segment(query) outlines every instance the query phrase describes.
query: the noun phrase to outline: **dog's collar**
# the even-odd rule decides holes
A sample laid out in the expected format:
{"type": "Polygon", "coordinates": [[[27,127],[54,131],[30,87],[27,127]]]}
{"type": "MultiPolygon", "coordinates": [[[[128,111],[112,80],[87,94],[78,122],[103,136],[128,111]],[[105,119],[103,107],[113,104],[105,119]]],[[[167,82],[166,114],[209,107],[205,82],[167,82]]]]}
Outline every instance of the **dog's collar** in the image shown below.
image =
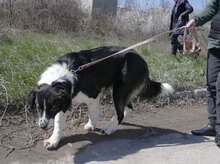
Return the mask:
{"type": "Polygon", "coordinates": [[[70,72],[67,66],[65,65],[63,66],[65,71],[68,72],[70,72]]]}
{"type": "Polygon", "coordinates": [[[75,80],[77,80],[77,76],[75,72],[71,70],[70,71],[66,65],[63,66],[64,69],[67,73],[71,73],[73,76],[75,80]]]}

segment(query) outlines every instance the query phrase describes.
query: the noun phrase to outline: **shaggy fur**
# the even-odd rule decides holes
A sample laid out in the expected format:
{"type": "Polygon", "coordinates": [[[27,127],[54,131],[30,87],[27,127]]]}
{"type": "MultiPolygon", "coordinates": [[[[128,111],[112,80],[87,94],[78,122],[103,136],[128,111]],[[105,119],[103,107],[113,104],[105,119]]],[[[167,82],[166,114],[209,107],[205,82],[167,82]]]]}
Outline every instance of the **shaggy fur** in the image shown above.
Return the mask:
{"type": "Polygon", "coordinates": [[[111,134],[116,130],[118,125],[123,121],[124,117],[127,117],[132,109],[131,103],[130,102],[134,97],[139,95],[145,98],[151,98],[156,96],[161,93],[170,94],[174,91],[169,84],[156,82],[151,80],[150,81],[148,67],[146,62],[138,53],[133,50],[117,55],[76,73],[72,73],[72,70],[76,70],[79,66],[113,54],[123,49],[123,47],[100,47],[94,49],[65,54],[48,68],[46,70],[41,76],[37,84],[30,92],[28,96],[28,103],[31,108],[36,107],[39,117],[38,125],[45,130],[49,128],[53,124],[54,119],[54,130],[52,136],[47,140],[45,140],[44,144],[47,149],[53,149],[57,147],[65,124],[66,114],[71,105],[71,102],[85,103],[88,107],[89,113],[89,120],[84,128],[90,130],[95,130],[99,117],[99,101],[103,91],[107,88],[112,87],[112,96],[116,111],[115,116],[107,128],[102,131],[106,134],[111,134]]]}

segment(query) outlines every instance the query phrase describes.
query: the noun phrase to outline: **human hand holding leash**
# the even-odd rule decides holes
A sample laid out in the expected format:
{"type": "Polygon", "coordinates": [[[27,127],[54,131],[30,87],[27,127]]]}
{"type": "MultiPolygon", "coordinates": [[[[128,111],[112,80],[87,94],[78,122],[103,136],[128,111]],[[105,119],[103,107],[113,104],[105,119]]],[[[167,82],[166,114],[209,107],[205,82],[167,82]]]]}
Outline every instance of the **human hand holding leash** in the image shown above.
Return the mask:
{"type": "Polygon", "coordinates": [[[196,26],[196,22],[195,19],[192,19],[187,23],[186,28],[188,30],[194,30],[196,26]]]}

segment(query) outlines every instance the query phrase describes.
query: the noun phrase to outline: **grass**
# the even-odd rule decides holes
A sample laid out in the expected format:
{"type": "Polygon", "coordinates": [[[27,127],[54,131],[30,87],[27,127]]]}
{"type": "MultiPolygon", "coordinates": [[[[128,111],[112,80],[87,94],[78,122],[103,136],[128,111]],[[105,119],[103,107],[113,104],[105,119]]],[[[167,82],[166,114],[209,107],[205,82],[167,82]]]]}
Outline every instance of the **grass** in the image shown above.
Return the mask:
{"type": "MultiPolygon", "coordinates": [[[[39,76],[44,70],[48,66],[59,57],[67,52],[78,51],[84,49],[88,49],[100,46],[116,45],[123,46],[131,46],[139,41],[121,40],[116,38],[104,37],[91,33],[87,34],[41,34],[24,31],[25,32],[17,32],[5,35],[0,35],[0,103],[6,103],[6,96],[8,99],[10,104],[22,104],[24,103],[29,90],[36,82],[39,76]]],[[[203,55],[191,57],[181,56],[172,57],[169,53],[169,42],[162,43],[150,43],[152,44],[142,46],[136,49],[144,58],[148,64],[151,78],[157,81],[171,83],[176,89],[188,89],[204,87],[205,85],[205,74],[206,60],[203,55]]]]}
{"type": "Polygon", "coordinates": [[[148,63],[151,70],[152,79],[155,79],[160,81],[164,81],[172,84],[176,89],[177,90],[185,90],[189,89],[205,87],[205,69],[206,65],[205,58],[200,56],[191,57],[181,56],[177,56],[173,57],[169,56],[168,58],[164,57],[161,61],[155,58],[151,59],[152,62],[148,63]]]}

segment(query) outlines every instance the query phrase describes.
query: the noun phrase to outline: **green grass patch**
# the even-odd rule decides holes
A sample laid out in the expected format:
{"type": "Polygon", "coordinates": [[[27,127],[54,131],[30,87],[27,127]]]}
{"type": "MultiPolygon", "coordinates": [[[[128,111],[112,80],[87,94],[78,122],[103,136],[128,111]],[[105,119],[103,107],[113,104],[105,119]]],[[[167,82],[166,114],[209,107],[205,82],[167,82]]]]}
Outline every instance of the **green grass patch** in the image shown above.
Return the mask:
{"type": "Polygon", "coordinates": [[[155,80],[163,82],[167,82],[171,84],[177,89],[175,90],[189,90],[191,89],[205,87],[205,76],[206,58],[201,55],[202,56],[196,56],[192,57],[182,56],[178,55],[178,56],[171,56],[164,55],[166,56],[149,57],[145,57],[146,60],[149,61],[148,63],[150,71],[151,78],[155,80]]]}
{"type": "MultiPolygon", "coordinates": [[[[100,46],[131,46],[139,41],[120,40],[116,38],[104,37],[94,34],[40,34],[28,32],[17,32],[16,34],[4,35],[4,37],[0,38],[0,103],[6,103],[6,93],[10,103],[19,102],[24,102],[27,94],[31,86],[35,84],[39,76],[45,69],[47,67],[63,54],[73,51],[79,51],[83,49],[88,49],[100,46]]],[[[191,57],[179,56],[174,57],[169,54],[169,51],[165,52],[161,52],[160,49],[154,49],[154,51],[150,50],[151,43],[147,46],[142,46],[136,49],[144,58],[148,63],[151,79],[162,82],[168,82],[178,89],[189,89],[203,87],[205,86],[205,75],[206,59],[203,55],[191,57]]]]}

